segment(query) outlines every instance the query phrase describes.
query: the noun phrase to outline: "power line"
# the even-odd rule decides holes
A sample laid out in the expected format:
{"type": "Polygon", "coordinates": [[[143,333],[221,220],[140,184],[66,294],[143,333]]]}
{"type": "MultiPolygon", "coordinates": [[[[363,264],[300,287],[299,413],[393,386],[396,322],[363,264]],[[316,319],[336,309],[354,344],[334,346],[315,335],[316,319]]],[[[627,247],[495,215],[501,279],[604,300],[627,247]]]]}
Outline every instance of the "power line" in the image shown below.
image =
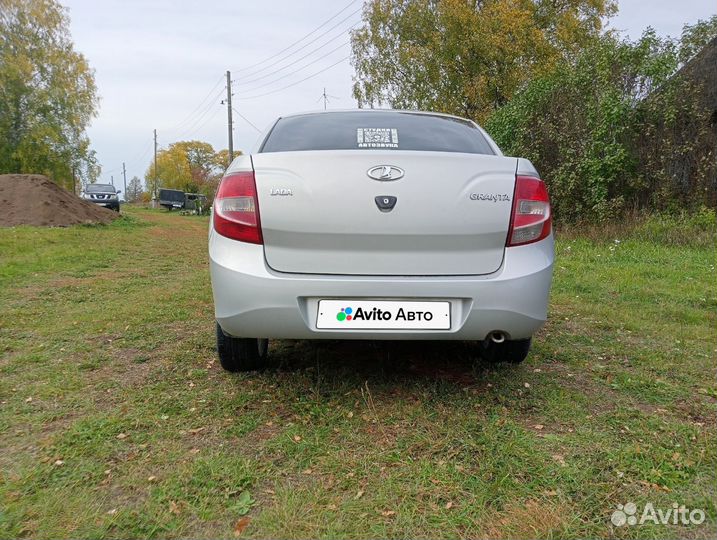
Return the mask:
{"type": "MultiPolygon", "coordinates": [[[[319,30],[349,8],[351,5],[355,4],[357,0],[352,0],[342,9],[313,30],[298,40],[292,43],[283,49],[272,55],[254,64],[235,70],[238,73],[244,72],[262,64],[278,56],[304,40],[319,30]]],[[[360,9],[353,13],[357,13],[360,9]]]]}
{"type": "Polygon", "coordinates": [[[186,124],[199,109],[204,106],[207,100],[210,96],[223,81],[223,77],[220,77],[216,82],[211,89],[195,108],[183,120],[171,127],[164,130],[166,132],[171,132],[179,129],[182,125],[186,124]]]}
{"type": "Polygon", "coordinates": [[[241,97],[238,99],[247,100],[254,99],[262,97],[276,93],[292,87],[316,76],[317,76],[344,61],[348,60],[351,56],[345,56],[336,62],[330,65],[315,73],[295,82],[275,90],[260,94],[256,95],[241,97]]]}
{"type": "MultiPolygon", "coordinates": [[[[257,77],[251,80],[251,77],[276,65],[294,56],[298,53],[325,36],[334,29],[343,23],[361,10],[360,9],[350,14],[326,31],[289,54],[269,64],[249,75],[250,79],[243,82],[253,82],[263,77],[257,77]]],[[[353,24],[318,47],[300,58],[296,60],[292,60],[292,64],[297,61],[299,61],[307,56],[328,45],[333,41],[343,36],[344,33],[358,25],[360,21],[358,21],[353,24]]],[[[287,65],[280,68],[272,73],[276,73],[291,66],[287,65]]]]}
{"type": "Polygon", "coordinates": [[[136,154],[137,157],[136,157],[132,159],[127,162],[131,166],[140,161],[146,156],[151,149],[152,147],[152,140],[150,139],[145,146],[145,147],[144,151],[140,154],[136,154]]]}
{"type": "Polygon", "coordinates": [[[344,42],[337,47],[308,63],[291,72],[284,74],[279,77],[275,79],[254,87],[247,90],[246,91],[250,93],[262,88],[269,86],[281,80],[291,76],[301,71],[323,59],[340,49],[347,45],[350,42],[344,42]]]}
{"type": "Polygon", "coordinates": [[[201,133],[201,132],[211,121],[215,119],[217,115],[221,112],[221,108],[217,108],[210,116],[208,116],[206,120],[193,131],[193,133],[201,133]]]}
{"type": "MultiPolygon", "coordinates": [[[[354,28],[360,23],[360,21],[355,23],[335,36],[331,38],[324,43],[298,58],[294,60],[288,65],[281,67],[276,70],[255,78],[250,78],[247,80],[243,80],[239,83],[240,85],[249,84],[272,76],[288,68],[292,67],[297,63],[330,44],[345,34],[345,33],[354,28]]],[[[350,40],[344,43],[349,45],[350,40]]]]}
{"type": "Polygon", "coordinates": [[[177,140],[181,140],[183,138],[188,134],[194,132],[196,128],[206,117],[212,109],[212,107],[217,105],[220,97],[226,89],[222,87],[210,100],[202,111],[202,112],[189,127],[182,132],[180,136],[177,137],[177,140]]]}
{"type": "Polygon", "coordinates": [[[232,107],[233,111],[246,122],[258,132],[261,133],[261,130],[254,124],[244,116],[235,108],[232,107]]]}

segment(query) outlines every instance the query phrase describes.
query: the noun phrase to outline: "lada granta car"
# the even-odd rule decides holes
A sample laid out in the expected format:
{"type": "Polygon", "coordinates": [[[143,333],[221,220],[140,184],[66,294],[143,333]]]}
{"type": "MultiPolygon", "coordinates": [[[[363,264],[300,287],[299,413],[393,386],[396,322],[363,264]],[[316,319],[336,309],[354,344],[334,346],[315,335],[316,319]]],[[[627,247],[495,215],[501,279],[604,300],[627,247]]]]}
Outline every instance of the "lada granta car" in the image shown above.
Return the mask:
{"type": "Polygon", "coordinates": [[[262,138],[256,151],[236,158],[224,175],[215,197],[209,234],[210,268],[215,307],[218,353],[223,368],[232,371],[259,369],[267,364],[267,339],[476,340],[484,359],[520,363],[528,354],[532,335],[545,323],[554,256],[550,203],[546,186],[529,160],[505,156],[488,134],[472,121],[444,114],[387,110],[355,110],[300,114],[279,118],[262,138]]]}

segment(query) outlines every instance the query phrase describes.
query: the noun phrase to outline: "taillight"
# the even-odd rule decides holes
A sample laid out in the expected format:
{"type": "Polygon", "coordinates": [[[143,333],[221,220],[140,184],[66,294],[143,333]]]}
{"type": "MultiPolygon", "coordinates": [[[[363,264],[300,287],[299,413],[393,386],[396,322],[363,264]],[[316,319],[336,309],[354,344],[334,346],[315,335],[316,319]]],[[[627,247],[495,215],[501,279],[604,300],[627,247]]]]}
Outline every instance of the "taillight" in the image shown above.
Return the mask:
{"type": "Polygon", "coordinates": [[[249,243],[262,244],[263,240],[261,231],[259,211],[254,172],[238,172],[224,177],[219,186],[214,202],[213,222],[215,230],[220,234],[229,238],[249,243]]]}
{"type": "Polygon", "coordinates": [[[526,244],[542,240],[550,234],[552,221],[550,203],[548,193],[544,182],[537,178],[524,176],[517,176],[513,202],[511,219],[508,237],[507,246],[514,246],[526,244]]]}

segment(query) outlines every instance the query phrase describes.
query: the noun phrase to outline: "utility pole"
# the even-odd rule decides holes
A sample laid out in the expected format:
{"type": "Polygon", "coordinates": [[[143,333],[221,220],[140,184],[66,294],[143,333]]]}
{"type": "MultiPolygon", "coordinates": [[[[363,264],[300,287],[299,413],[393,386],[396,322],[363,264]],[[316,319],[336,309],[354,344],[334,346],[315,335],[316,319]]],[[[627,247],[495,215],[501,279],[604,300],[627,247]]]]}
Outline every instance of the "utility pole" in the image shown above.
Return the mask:
{"type": "Polygon", "coordinates": [[[324,105],[324,110],[327,110],[327,105],[330,99],[330,98],[339,99],[335,96],[329,95],[326,93],[326,89],[324,86],[322,94],[317,101],[319,101],[323,99],[324,105]]]}
{"type": "Polygon", "coordinates": [[[228,125],[228,141],[229,163],[231,164],[234,158],[233,145],[233,132],[232,103],[231,78],[231,74],[228,69],[226,72],[226,77],[227,81],[226,85],[227,89],[227,103],[228,125]]]}
{"type": "Polygon", "coordinates": [[[122,163],[123,169],[124,189],[123,193],[124,195],[124,200],[127,201],[127,190],[126,175],[126,171],[125,162],[122,163]]]}
{"type": "Polygon", "coordinates": [[[157,193],[158,174],[157,167],[157,131],[158,130],[154,129],[154,175],[153,198],[153,204],[156,205],[157,193]]]}
{"type": "Polygon", "coordinates": [[[113,175],[111,175],[111,183],[114,187],[113,175]]]}

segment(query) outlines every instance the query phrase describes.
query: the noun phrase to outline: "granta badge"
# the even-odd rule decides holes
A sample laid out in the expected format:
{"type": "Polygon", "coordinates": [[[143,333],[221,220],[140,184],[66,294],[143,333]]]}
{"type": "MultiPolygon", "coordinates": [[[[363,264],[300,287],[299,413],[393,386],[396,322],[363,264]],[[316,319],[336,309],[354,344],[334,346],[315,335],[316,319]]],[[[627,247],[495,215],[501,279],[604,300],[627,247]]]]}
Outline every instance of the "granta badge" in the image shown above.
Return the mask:
{"type": "Polygon", "coordinates": [[[492,193],[471,193],[469,197],[471,199],[469,200],[480,201],[505,202],[510,202],[511,198],[508,194],[492,193]]]}

